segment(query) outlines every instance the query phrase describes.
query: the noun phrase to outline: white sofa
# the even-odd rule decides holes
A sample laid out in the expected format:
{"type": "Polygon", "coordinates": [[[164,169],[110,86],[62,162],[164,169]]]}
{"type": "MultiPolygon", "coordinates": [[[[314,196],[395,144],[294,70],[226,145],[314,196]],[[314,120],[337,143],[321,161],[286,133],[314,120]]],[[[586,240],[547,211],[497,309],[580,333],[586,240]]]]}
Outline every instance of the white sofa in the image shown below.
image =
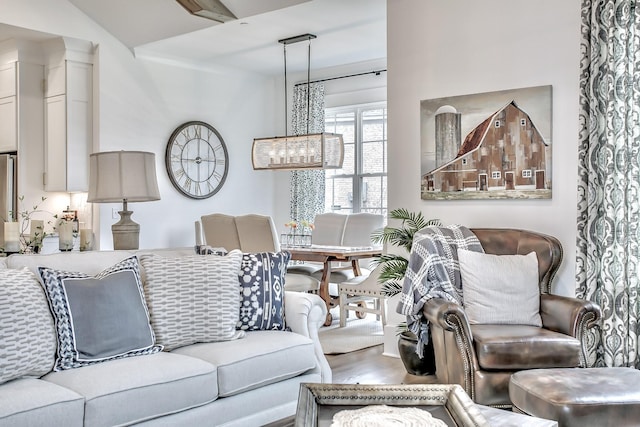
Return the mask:
{"type": "MultiPolygon", "coordinates": [[[[312,294],[286,291],[285,296],[286,324],[292,331],[261,330],[246,332],[245,338],[221,342],[199,343],[153,354],[117,359],[82,367],[52,372],[36,377],[22,377],[0,384],[0,426],[111,426],[116,425],[183,426],[259,426],[295,414],[300,383],[309,382],[331,382],[331,371],[320,346],[317,333],[326,318],[326,306],[320,297],[312,294]]],[[[145,251],[106,251],[62,253],[46,255],[13,255],[0,261],[0,270],[27,268],[36,274],[40,266],[95,275],[109,266],[133,255],[141,256],[151,253],[166,257],[194,255],[192,248],[173,250],[145,251]]],[[[9,309],[0,300],[0,311],[9,309]]],[[[17,328],[29,328],[27,324],[17,323],[17,328]]],[[[146,272],[140,271],[144,281],[146,272]]]]}

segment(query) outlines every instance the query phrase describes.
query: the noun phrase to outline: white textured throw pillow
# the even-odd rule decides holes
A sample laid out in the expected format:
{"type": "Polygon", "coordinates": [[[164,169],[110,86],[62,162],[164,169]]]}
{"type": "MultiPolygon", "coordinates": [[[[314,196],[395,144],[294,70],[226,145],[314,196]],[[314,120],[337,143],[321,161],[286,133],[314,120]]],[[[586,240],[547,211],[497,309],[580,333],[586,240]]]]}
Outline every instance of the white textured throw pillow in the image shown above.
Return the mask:
{"type": "Polygon", "coordinates": [[[39,377],[51,371],[54,365],[56,346],[56,333],[54,327],[54,323],[44,291],[35,275],[25,268],[23,269],[0,269],[0,384],[10,380],[26,376],[32,376],[39,377]]]}
{"type": "Polygon", "coordinates": [[[145,272],[144,288],[150,312],[151,323],[156,335],[156,341],[167,350],[200,342],[210,342],[230,340],[244,336],[244,331],[236,331],[236,325],[239,319],[240,298],[238,277],[243,253],[235,249],[226,256],[203,256],[197,255],[169,258],[153,255],[142,255],[140,260],[145,272]]]}
{"type": "Polygon", "coordinates": [[[458,251],[465,311],[471,324],[509,324],[528,325],[542,327],[542,321],[539,313],[540,297],[538,275],[538,261],[535,252],[524,255],[495,255],[463,250],[458,251]]]}

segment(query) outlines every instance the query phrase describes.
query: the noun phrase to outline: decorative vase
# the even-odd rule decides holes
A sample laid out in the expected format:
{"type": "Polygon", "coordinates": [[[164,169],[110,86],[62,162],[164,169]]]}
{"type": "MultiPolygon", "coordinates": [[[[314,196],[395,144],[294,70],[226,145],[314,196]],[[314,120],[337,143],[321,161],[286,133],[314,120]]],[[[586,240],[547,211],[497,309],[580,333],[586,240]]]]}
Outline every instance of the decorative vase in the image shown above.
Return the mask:
{"type": "Polygon", "coordinates": [[[434,375],[436,370],[435,359],[432,341],[424,345],[423,354],[423,358],[420,358],[416,352],[417,345],[418,341],[416,336],[412,332],[404,331],[398,335],[398,348],[401,359],[408,373],[415,375],[434,375]]]}

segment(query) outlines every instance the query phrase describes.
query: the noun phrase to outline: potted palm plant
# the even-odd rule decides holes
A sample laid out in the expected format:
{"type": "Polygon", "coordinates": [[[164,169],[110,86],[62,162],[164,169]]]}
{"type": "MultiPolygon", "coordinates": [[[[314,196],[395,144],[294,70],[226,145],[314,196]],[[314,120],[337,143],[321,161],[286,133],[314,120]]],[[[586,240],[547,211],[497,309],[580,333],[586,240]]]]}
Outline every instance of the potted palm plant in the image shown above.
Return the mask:
{"type": "MultiPolygon", "coordinates": [[[[389,253],[381,255],[376,261],[383,266],[380,271],[379,281],[382,285],[382,291],[388,298],[398,294],[402,291],[402,282],[409,262],[407,257],[411,250],[415,233],[428,226],[438,226],[442,223],[437,219],[426,220],[421,212],[410,212],[406,209],[400,208],[389,212],[389,219],[402,221],[398,227],[388,226],[372,234],[372,239],[375,243],[391,245],[403,249],[402,253],[389,253]]],[[[435,373],[435,365],[432,342],[424,346],[423,359],[416,354],[417,336],[407,329],[406,323],[401,323],[398,327],[398,349],[405,368],[410,374],[419,375],[427,375],[435,373]]]]}

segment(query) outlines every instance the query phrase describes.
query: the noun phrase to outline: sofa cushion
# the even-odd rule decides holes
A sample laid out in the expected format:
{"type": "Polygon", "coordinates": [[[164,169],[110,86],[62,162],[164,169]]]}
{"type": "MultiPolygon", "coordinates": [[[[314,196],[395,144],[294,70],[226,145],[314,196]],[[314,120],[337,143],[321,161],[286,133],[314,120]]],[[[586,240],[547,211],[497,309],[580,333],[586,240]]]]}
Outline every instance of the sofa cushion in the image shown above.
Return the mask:
{"type": "Polygon", "coordinates": [[[535,252],[531,252],[527,255],[496,255],[464,250],[458,250],[458,254],[465,311],[469,319],[469,324],[514,324],[529,325],[541,327],[542,323],[540,315],[540,298],[537,256],[535,252]]]}
{"type": "Polygon", "coordinates": [[[240,317],[236,328],[243,330],[286,330],[284,300],[284,289],[287,266],[291,256],[289,252],[280,252],[274,253],[262,252],[243,254],[241,268],[239,273],[240,293],[240,317]]]}
{"type": "Polygon", "coordinates": [[[39,268],[44,287],[54,316],[58,338],[57,357],[54,370],[71,369],[115,358],[134,356],[159,352],[162,348],[155,345],[155,337],[149,321],[149,317],[143,292],[137,258],[133,256],[116,264],[93,277],[77,272],[69,272],[43,267],[39,268]]]}
{"type": "Polygon", "coordinates": [[[215,400],[218,395],[216,368],[207,362],[182,355],[163,352],[155,354],[132,358],[119,359],[78,369],[55,372],[46,375],[43,379],[74,391],[86,398],[84,427],[99,426],[126,425],[199,406],[215,400]]]}
{"type": "Polygon", "coordinates": [[[173,353],[192,356],[209,362],[218,367],[218,383],[219,393],[221,397],[233,395],[297,376],[315,367],[316,363],[313,341],[308,338],[295,333],[280,331],[252,331],[247,333],[244,339],[233,342],[198,344],[176,349],[173,353]]]}
{"type": "Polygon", "coordinates": [[[79,427],[83,426],[84,412],[84,398],[78,394],[70,390],[49,382],[32,378],[27,379],[19,379],[3,384],[0,388],[0,426],[16,426],[45,427],[52,426],[79,427]]]}
{"type": "Polygon", "coordinates": [[[243,254],[236,249],[225,256],[201,256],[197,255],[169,258],[152,255],[141,255],[141,262],[146,274],[144,286],[150,311],[152,325],[156,334],[158,344],[164,345],[167,350],[195,343],[231,340],[242,336],[244,332],[235,330],[239,315],[239,295],[238,274],[243,254]]]}
{"type": "Polygon", "coordinates": [[[12,269],[0,269],[0,383],[24,376],[41,376],[49,372],[53,367],[55,359],[56,343],[56,337],[53,320],[47,302],[45,295],[36,276],[25,268],[16,270],[12,269]]]}
{"type": "Polygon", "coordinates": [[[575,367],[580,366],[580,341],[570,336],[545,329],[526,325],[471,325],[471,331],[480,367],[485,370],[514,370],[538,368],[563,367],[575,367]]]}

